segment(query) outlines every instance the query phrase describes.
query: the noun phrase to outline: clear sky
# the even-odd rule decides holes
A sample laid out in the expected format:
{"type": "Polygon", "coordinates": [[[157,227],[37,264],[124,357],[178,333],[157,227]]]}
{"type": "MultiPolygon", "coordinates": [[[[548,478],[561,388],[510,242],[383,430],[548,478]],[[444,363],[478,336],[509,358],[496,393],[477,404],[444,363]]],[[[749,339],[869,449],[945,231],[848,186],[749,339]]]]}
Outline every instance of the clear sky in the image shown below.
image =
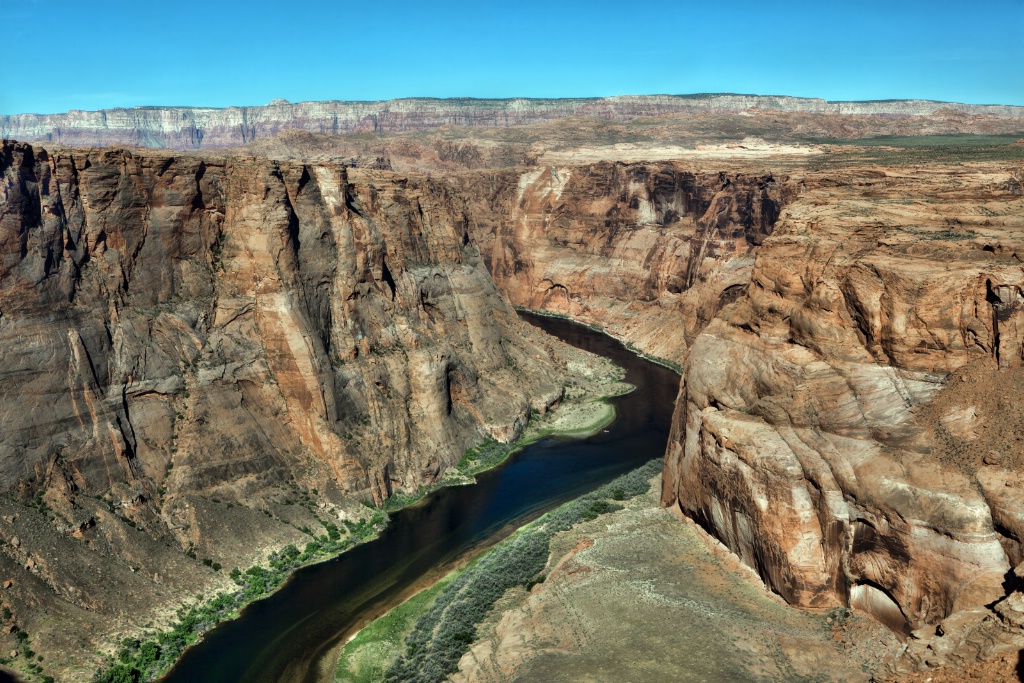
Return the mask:
{"type": "Polygon", "coordinates": [[[0,114],[147,105],[219,106],[265,104],[275,97],[291,100],[362,100],[417,96],[542,97],[711,92],[797,95],[839,99],[915,98],[1024,105],[1024,0],[930,1],[781,2],[769,0],[571,2],[562,0],[385,2],[330,0],[0,0],[0,44],[3,48],[3,68],[0,72],[0,114]]]}

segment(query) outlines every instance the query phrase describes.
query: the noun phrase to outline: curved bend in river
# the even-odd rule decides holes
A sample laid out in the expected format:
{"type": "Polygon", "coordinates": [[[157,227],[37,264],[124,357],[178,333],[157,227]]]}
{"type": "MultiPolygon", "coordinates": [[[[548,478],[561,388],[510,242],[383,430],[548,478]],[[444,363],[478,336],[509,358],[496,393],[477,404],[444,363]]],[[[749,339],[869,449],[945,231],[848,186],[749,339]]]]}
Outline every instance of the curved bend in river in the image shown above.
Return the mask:
{"type": "Polygon", "coordinates": [[[637,387],[634,393],[613,399],[618,418],[603,432],[583,440],[547,439],[530,445],[500,466],[477,476],[478,484],[437,490],[424,503],[397,512],[378,539],[354,548],[332,560],[298,570],[279,591],[243,609],[240,617],[209,632],[201,642],[189,650],[163,680],[167,683],[267,683],[321,681],[318,664],[327,652],[373,614],[377,614],[429,573],[436,572],[477,545],[490,542],[556,506],[596,488],[664,453],[679,378],[674,372],[638,357],[612,338],[567,321],[524,314],[525,319],[573,345],[604,356],[626,369],[626,380],[637,387]]]}

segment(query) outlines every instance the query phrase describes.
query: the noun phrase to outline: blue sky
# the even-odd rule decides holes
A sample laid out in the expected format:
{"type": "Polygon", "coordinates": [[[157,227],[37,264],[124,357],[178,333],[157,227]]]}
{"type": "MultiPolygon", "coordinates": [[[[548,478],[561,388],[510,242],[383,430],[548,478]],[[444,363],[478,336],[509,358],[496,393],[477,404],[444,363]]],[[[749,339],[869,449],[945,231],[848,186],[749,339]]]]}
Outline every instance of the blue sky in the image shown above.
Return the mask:
{"type": "Polygon", "coordinates": [[[841,99],[915,98],[1024,105],[1024,0],[847,2],[604,2],[525,1],[337,2],[142,0],[0,0],[0,29],[4,66],[0,83],[0,114],[147,105],[225,106],[262,104],[279,97],[294,101],[336,99],[382,99],[417,96],[540,97],[711,92],[783,94],[841,99]]]}

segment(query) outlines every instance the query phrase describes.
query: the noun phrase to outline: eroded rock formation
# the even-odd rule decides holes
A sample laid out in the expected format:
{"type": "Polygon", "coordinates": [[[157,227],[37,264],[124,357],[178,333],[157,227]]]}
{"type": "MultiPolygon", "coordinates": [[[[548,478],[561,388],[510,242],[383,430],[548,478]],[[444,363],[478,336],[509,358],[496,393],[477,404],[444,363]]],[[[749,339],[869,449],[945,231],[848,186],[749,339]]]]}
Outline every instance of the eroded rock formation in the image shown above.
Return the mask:
{"type": "Polygon", "coordinates": [[[786,174],[691,173],[681,164],[603,164],[464,174],[451,179],[472,202],[471,230],[497,283],[514,303],[597,324],[646,352],[685,365],[673,436],[667,456],[663,500],[701,521],[792,604],[810,606],[854,605],[903,634],[1002,597],[1006,572],[1021,559],[1021,515],[1009,469],[1023,466],[1019,415],[1010,408],[1023,359],[1024,212],[1019,169],[997,164],[953,171],[945,167],[890,170],[871,168],[786,174]]]}
{"type": "Polygon", "coordinates": [[[1006,595],[1006,573],[1023,558],[1017,470],[1024,465],[1024,420],[1014,401],[1022,386],[1024,285],[1024,205],[1019,170],[1011,165],[794,172],[785,176],[689,173],[679,164],[603,164],[458,176],[476,208],[471,225],[497,283],[517,305],[544,309],[603,326],[642,350],[684,364],[683,381],[666,463],[663,501],[700,521],[791,604],[809,607],[851,605],[868,612],[902,635],[928,628],[958,612],[978,609],[1006,595]]]}
{"type": "Polygon", "coordinates": [[[985,358],[1005,369],[1024,363],[1020,317],[1024,276],[1017,254],[1024,254],[1024,203],[1013,171],[975,168],[950,175],[934,168],[895,173],[859,171],[826,178],[802,177],[800,195],[784,209],[772,236],[760,246],[748,291],[713,320],[693,343],[687,361],[666,465],[663,504],[676,505],[700,521],[759,572],[767,584],[793,604],[815,607],[848,601],[904,633],[1000,598],[1010,564],[1006,550],[1019,554],[1020,533],[1015,524],[995,521],[1014,516],[993,486],[978,487],[972,472],[941,461],[945,448],[973,439],[973,405],[952,409],[934,429],[920,420],[921,409],[941,392],[957,394],[953,373],[985,358]]]}
{"type": "Polygon", "coordinates": [[[741,294],[750,279],[754,249],[771,231],[786,196],[793,193],[785,181],[768,174],[694,173],[680,163],[646,164],[601,163],[576,167],[543,167],[526,171],[468,174],[454,178],[474,207],[471,230],[497,284],[516,305],[555,312],[604,327],[650,354],[681,363],[693,338],[723,306],[741,294]]]}
{"type": "Polygon", "coordinates": [[[91,657],[104,633],[141,624],[203,588],[229,583],[197,559],[244,567],[287,543],[306,543],[305,526],[317,527],[318,516],[343,517],[364,498],[380,501],[396,488],[431,483],[485,435],[507,442],[521,431],[531,410],[543,411],[562,397],[567,349],[521,321],[498,293],[467,233],[466,204],[441,183],[313,165],[106,150],[60,152],[5,141],[0,149],[0,421],[0,533],[7,541],[0,553],[0,579],[15,582],[3,599],[46,654],[62,651],[73,665],[91,657]],[[47,613],[66,615],[73,629],[54,622],[47,613]]]}
{"type": "Polygon", "coordinates": [[[182,594],[224,580],[185,553],[243,565],[267,550],[307,538],[297,529],[317,519],[313,509],[285,504],[311,492],[330,514],[345,515],[348,503],[433,481],[483,435],[514,439],[531,409],[544,410],[563,395],[566,350],[519,323],[508,303],[560,313],[594,325],[682,368],[683,378],[663,480],[662,502],[698,520],[792,604],[818,608],[850,603],[906,635],[1004,597],[1006,572],[1024,558],[1024,513],[1015,494],[1024,457],[1015,404],[1024,364],[1024,194],[1021,169],[995,162],[965,166],[764,170],[760,161],[709,172],[686,162],[588,164],[477,170],[438,177],[251,157],[45,149],[5,142],[0,155],[4,194],[0,212],[0,532],[0,568],[15,581],[4,599],[22,619],[62,610],[85,628],[62,632],[41,617],[29,627],[47,632],[55,650],[95,650],[89,630],[102,634],[179,603],[182,594]]]}

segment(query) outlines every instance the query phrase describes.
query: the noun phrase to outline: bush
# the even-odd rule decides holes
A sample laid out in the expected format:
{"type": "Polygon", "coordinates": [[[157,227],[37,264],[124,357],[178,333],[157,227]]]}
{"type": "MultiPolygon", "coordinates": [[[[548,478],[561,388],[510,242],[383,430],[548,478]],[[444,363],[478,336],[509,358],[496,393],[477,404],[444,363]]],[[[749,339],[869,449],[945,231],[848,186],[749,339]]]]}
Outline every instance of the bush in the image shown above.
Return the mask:
{"type": "Polygon", "coordinates": [[[140,679],[140,672],[136,669],[123,664],[119,664],[112,667],[99,677],[95,679],[95,683],[137,683],[140,679]]]}
{"type": "Polygon", "coordinates": [[[605,499],[626,500],[649,490],[649,480],[661,471],[661,459],[652,461],[595,491],[555,509],[491,550],[445,587],[428,610],[419,618],[404,644],[404,653],[395,660],[384,679],[390,683],[434,683],[442,681],[457,670],[459,660],[476,638],[477,628],[498,599],[510,588],[519,585],[531,587],[542,580],[550,549],[550,541],[554,535],[579,523],[623,508],[605,499]]]}

